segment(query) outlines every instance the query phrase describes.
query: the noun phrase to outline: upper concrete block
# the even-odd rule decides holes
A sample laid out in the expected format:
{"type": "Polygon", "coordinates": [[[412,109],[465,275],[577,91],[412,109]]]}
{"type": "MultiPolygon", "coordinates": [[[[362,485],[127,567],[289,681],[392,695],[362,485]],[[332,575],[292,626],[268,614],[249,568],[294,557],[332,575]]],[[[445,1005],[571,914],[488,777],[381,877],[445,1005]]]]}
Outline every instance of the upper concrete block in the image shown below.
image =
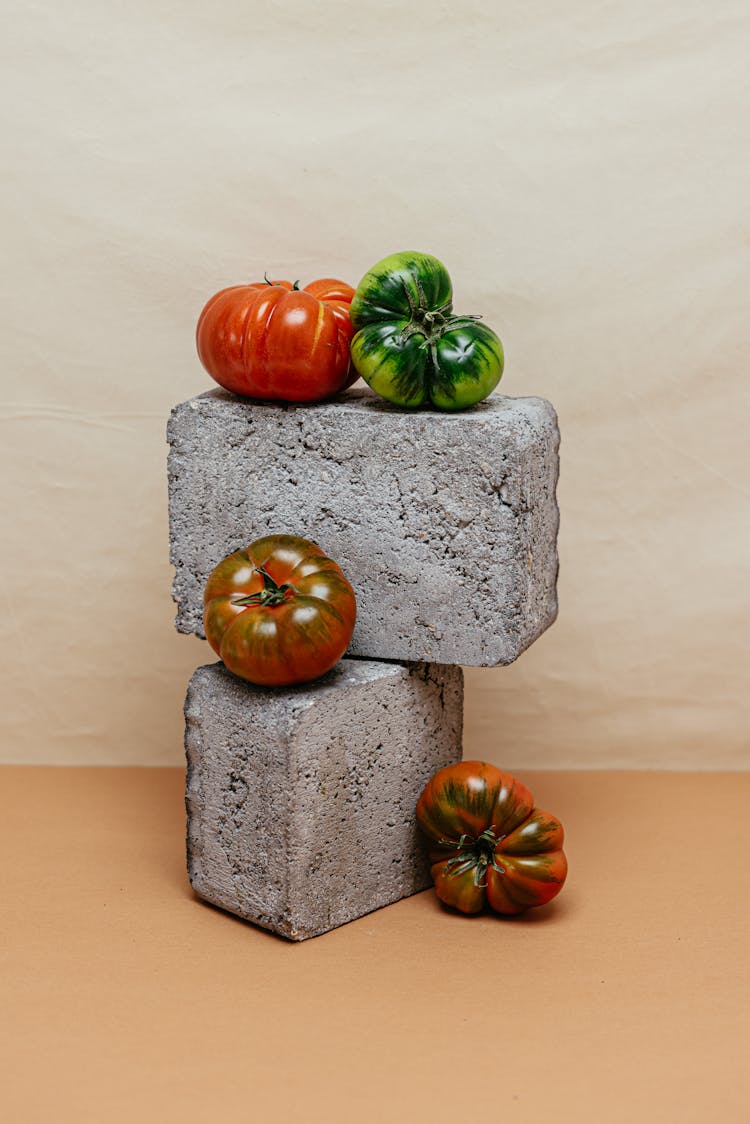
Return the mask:
{"type": "Polygon", "coordinates": [[[203,589],[211,569],[227,554],[268,533],[293,533],[312,539],[341,565],[357,594],[358,620],[349,654],[356,656],[486,666],[510,663],[550,625],[556,618],[558,430],[554,408],[543,399],[494,396],[466,412],[401,411],[366,390],[350,390],[332,402],[301,406],[250,402],[216,389],[175,407],[168,427],[171,549],[178,630],[202,635],[203,589]]]}

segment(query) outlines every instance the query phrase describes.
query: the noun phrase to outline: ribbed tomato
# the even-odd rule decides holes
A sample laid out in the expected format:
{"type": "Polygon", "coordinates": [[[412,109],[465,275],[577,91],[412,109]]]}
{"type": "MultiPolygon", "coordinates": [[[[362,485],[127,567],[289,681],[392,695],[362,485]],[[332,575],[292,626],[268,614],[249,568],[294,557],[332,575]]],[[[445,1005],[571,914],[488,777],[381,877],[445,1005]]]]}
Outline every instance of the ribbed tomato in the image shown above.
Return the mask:
{"type": "Polygon", "coordinates": [[[315,543],[300,537],[279,534],[266,536],[225,558],[211,573],[204,594],[204,623],[206,638],[231,672],[257,685],[284,686],[316,679],[333,667],[349,646],[356,618],[356,603],[353,589],[341,570],[315,543]]]}
{"type": "Polygon", "coordinates": [[[465,913],[478,913],[486,903],[501,914],[517,914],[550,901],[560,892],[567,874],[567,862],[562,847],[565,834],[558,818],[535,808],[531,792],[514,777],[485,762],[467,761],[442,769],[427,783],[417,803],[417,821],[430,840],[431,872],[439,899],[465,913]]]}
{"type": "Polygon", "coordinates": [[[256,398],[301,402],[319,401],[333,395],[356,380],[358,374],[351,368],[349,347],[353,331],[348,311],[354,291],[350,285],[334,279],[320,279],[302,288],[288,281],[269,281],[235,286],[221,290],[208,301],[198,321],[196,337],[199,357],[209,374],[222,386],[235,393],[256,398]]]}
{"type": "Polygon", "coordinates": [[[413,250],[390,255],[372,267],[361,280],[351,303],[351,319],[356,332],[351,345],[352,361],[363,378],[376,392],[396,405],[413,408],[435,407],[447,411],[467,409],[487,397],[499,381],[504,369],[504,351],[498,335],[475,316],[455,315],[452,309],[452,282],[444,265],[435,257],[413,250]]]}

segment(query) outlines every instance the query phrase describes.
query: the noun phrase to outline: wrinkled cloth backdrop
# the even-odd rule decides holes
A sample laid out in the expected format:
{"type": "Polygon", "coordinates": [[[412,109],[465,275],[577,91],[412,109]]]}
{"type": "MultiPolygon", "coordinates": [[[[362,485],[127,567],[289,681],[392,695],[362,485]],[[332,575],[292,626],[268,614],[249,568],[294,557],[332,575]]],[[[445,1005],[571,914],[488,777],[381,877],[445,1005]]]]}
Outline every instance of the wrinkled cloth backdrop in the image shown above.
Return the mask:
{"type": "Polygon", "coordinates": [[[449,264],[460,310],[482,313],[507,345],[506,394],[548,396],[559,412],[562,434],[560,620],[514,667],[467,674],[466,749],[511,768],[584,766],[747,767],[750,763],[747,678],[750,538],[747,417],[749,353],[748,115],[750,14],[744,0],[593,3],[520,3],[269,2],[41,3],[11,3],[0,53],[6,170],[2,183],[3,268],[2,469],[4,565],[3,761],[176,764],[182,760],[182,699],[191,669],[214,658],[205,643],[173,633],[167,553],[165,425],[170,406],[210,386],[194,354],[194,323],[205,299],[218,287],[270,273],[291,278],[338,275],[353,282],[383,254],[409,247],[432,252],[449,264]]]}

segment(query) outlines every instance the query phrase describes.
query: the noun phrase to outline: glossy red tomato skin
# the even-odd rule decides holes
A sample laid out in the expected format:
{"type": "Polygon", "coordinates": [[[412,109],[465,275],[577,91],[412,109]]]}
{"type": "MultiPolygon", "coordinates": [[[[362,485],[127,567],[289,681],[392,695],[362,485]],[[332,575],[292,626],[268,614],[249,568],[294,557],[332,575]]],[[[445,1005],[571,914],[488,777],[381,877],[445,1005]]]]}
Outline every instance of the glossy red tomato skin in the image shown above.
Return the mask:
{"type": "Polygon", "coordinates": [[[467,761],[441,770],[427,783],[417,803],[417,821],[430,841],[431,871],[437,895],[445,903],[465,913],[477,913],[487,904],[498,913],[512,915],[549,902],[561,889],[567,876],[567,861],[563,851],[564,831],[558,818],[535,808],[531,791],[511,775],[483,762],[467,761]]]}
{"type": "Polygon", "coordinates": [[[209,576],[204,595],[204,626],[207,639],[231,672],[248,681],[262,686],[287,686],[317,679],[333,667],[349,646],[356,619],[355,593],[340,568],[313,542],[296,536],[269,535],[226,557],[209,576]],[[241,604],[244,598],[259,598],[267,584],[263,570],[283,592],[276,604],[241,604]]]}
{"type": "Polygon", "coordinates": [[[196,340],[199,357],[207,371],[220,385],[234,393],[255,398],[299,402],[319,401],[329,397],[357,380],[357,372],[351,367],[349,347],[353,331],[349,315],[349,308],[354,289],[346,283],[332,279],[319,279],[298,290],[288,281],[263,282],[229,287],[218,292],[205,305],[197,325],[196,340]]]}

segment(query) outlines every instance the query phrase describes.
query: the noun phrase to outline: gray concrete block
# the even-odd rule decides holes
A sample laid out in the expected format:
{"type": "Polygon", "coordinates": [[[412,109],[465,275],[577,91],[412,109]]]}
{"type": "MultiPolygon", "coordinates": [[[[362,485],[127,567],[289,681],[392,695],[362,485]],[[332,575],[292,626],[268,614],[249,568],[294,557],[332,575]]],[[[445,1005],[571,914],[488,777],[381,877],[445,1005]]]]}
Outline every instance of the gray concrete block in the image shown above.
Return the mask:
{"type": "Polygon", "coordinates": [[[463,680],[460,668],[425,664],[410,665],[344,659],[320,681],[282,691],[255,687],[231,675],[221,663],[199,668],[191,680],[185,705],[187,762],[188,872],[195,892],[208,901],[295,941],[314,936],[427,887],[431,883],[424,845],[418,835],[415,814],[416,799],[429,778],[439,769],[461,758],[463,680]]]}
{"type": "Polygon", "coordinates": [[[366,390],[350,390],[335,401],[303,407],[249,402],[217,389],[185,402],[174,410],[169,425],[170,532],[178,631],[202,635],[202,594],[208,574],[223,557],[266,533],[288,532],[310,538],[340,564],[358,594],[358,619],[350,651],[356,656],[486,666],[510,663],[552,623],[556,617],[558,429],[553,406],[539,398],[516,399],[495,395],[470,410],[455,414],[398,410],[366,390]]]}

